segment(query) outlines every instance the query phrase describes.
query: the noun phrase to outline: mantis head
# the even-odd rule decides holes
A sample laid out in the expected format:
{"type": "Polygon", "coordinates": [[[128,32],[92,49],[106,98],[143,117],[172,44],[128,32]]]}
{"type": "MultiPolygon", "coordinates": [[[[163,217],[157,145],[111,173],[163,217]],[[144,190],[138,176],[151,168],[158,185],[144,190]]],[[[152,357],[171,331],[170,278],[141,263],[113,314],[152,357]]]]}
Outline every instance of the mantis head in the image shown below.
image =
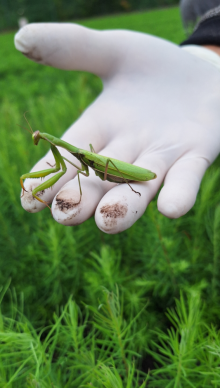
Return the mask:
{"type": "Polygon", "coordinates": [[[39,131],[35,131],[32,135],[32,140],[33,138],[34,145],[38,145],[38,143],[41,137],[40,136],[40,132],[39,131]]]}

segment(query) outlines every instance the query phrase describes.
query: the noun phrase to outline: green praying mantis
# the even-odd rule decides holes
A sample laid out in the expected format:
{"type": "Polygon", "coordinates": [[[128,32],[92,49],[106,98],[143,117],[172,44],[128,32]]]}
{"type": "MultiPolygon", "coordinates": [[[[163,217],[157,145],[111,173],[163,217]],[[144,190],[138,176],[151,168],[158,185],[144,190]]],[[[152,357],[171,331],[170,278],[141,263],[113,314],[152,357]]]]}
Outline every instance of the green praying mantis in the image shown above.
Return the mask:
{"type": "Polygon", "coordinates": [[[55,160],[55,165],[50,168],[40,171],[23,174],[20,178],[20,183],[23,190],[22,196],[24,195],[24,191],[28,191],[24,188],[23,180],[27,178],[43,178],[53,173],[57,173],[55,175],[32,190],[32,196],[39,201],[43,203],[51,210],[47,202],[37,196],[37,193],[43,190],[50,188],[66,173],[67,169],[65,162],[66,161],[72,165],[77,169],[78,180],[80,195],[80,199],[75,205],[79,204],[81,202],[82,194],[80,179],[80,174],[89,177],[89,167],[93,169],[96,175],[103,181],[107,180],[116,183],[127,183],[133,192],[141,196],[139,192],[135,191],[130,184],[132,182],[141,182],[151,180],[157,178],[156,174],[146,169],[115,159],[96,154],[91,143],[90,146],[90,152],[76,147],[66,142],[47,133],[43,133],[39,131],[35,131],[34,133],[24,113],[24,116],[31,130],[27,129],[32,135],[34,145],[38,145],[40,139],[44,140],[50,143],[51,150],[55,160]],[[80,168],[63,156],[62,156],[57,147],[61,147],[77,158],[81,164],[80,168]]]}

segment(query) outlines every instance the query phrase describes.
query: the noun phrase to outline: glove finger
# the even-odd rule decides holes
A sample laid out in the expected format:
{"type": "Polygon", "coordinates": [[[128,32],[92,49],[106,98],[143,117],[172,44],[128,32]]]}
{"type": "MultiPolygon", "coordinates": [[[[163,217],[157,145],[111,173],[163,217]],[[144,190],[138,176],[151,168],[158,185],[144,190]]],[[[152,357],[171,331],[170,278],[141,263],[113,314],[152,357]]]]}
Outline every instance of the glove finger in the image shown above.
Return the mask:
{"type": "Polygon", "coordinates": [[[148,169],[157,174],[157,178],[146,182],[130,182],[131,189],[126,183],[118,185],[106,193],[99,203],[95,215],[95,220],[98,227],[104,232],[110,234],[115,234],[124,231],[130,227],[142,216],[151,200],[153,199],[160,187],[163,181],[167,168],[164,162],[155,155],[147,155],[136,160],[135,165],[148,169]],[[142,195],[139,195],[132,190],[134,190],[142,195]]]}
{"type": "Polygon", "coordinates": [[[15,47],[30,59],[39,63],[55,67],[66,70],[79,70],[91,72],[103,78],[111,72],[112,72],[118,58],[121,56],[122,48],[117,42],[116,36],[119,32],[115,31],[99,31],[90,29],[71,23],[33,23],[22,28],[14,37],[15,47]]]}
{"type": "Polygon", "coordinates": [[[209,165],[208,161],[206,158],[198,156],[193,156],[189,157],[185,156],[177,161],[170,169],[167,174],[165,180],[164,185],[159,195],[158,200],[158,209],[161,213],[167,217],[172,218],[176,218],[180,217],[188,212],[193,206],[195,202],[202,178],[205,172],[209,165]]]}

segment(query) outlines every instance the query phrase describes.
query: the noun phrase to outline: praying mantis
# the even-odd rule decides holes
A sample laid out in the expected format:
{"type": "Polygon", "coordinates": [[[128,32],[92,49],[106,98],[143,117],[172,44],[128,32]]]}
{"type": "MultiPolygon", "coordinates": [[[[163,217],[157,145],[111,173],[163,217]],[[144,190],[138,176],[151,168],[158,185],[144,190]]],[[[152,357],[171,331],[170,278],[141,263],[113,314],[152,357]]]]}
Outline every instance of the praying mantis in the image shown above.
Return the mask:
{"type": "Polygon", "coordinates": [[[55,165],[50,168],[40,171],[23,174],[20,178],[20,183],[23,190],[22,196],[24,195],[24,191],[27,191],[24,186],[23,180],[27,178],[42,178],[56,172],[56,174],[32,190],[32,196],[39,201],[43,203],[51,210],[47,202],[37,196],[37,193],[43,190],[50,188],[66,173],[67,169],[65,162],[66,161],[75,167],[77,170],[80,198],[76,205],[81,202],[82,194],[82,190],[80,180],[80,174],[89,177],[89,167],[93,169],[96,175],[103,181],[107,180],[116,183],[127,183],[131,190],[135,193],[141,196],[140,192],[135,191],[130,184],[132,182],[141,182],[151,180],[157,178],[156,174],[144,168],[140,167],[115,159],[96,154],[92,144],[90,144],[90,152],[76,147],[52,135],[38,131],[33,132],[33,131],[24,113],[24,116],[31,130],[26,129],[32,134],[32,138],[34,145],[38,145],[40,139],[44,140],[50,143],[51,150],[55,160],[55,165]],[[63,156],[62,156],[57,147],[61,147],[77,158],[81,164],[80,168],[63,156]]]}

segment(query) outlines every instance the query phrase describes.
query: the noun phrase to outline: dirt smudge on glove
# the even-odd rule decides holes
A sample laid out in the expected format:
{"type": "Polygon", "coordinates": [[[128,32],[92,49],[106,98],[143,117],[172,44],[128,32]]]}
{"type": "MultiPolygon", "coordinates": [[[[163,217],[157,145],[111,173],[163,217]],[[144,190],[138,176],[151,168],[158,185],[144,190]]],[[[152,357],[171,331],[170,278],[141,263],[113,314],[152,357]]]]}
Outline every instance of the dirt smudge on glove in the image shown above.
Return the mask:
{"type": "Polygon", "coordinates": [[[100,212],[102,214],[105,227],[105,231],[109,231],[117,225],[117,220],[120,218],[124,218],[126,215],[128,210],[128,206],[127,203],[122,203],[119,201],[114,204],[105,205],[101,207],[100,212]]]}
{"type": "MultiPolygon", "coordinates": [[[[39,183],[34,183],[30,185],[27,191],[24,191],[24,195],[23,196],[23,192],[21,196],[22,200],[23,203],[32,204],[33,202],[38,200],[34,197],[33,198],[32,192],[36,187],[40,185],[39,183]]],[[[42,190],[36,193],[36,194],[39,198],[42,197],[45,192],[45,190],[42,190]]],[[[35,212],[33,211],[37,209],[37,206],[27,209],[26,210],[30,213],[35,212]]]]}
{"type": "MultiPolygon", "coordinates": [[[[55,205],[59,210],[60,211],[66,214],[69,214],[70,210],[74,209],[75,207],[79,205],[74,199],[70,197],[70,193],[66,192],[68,191],[62,190],[56,197],[56,205],[55,205]]],[[[75,217],[80,213],[81,209],[79,208],[75,213],[71,215],[71,218],[75,217]]],[[[67,218],[70,219],[70,217],[67,218]]],[[[78,202],[78,199],[77,200],[78,202]]]]}

